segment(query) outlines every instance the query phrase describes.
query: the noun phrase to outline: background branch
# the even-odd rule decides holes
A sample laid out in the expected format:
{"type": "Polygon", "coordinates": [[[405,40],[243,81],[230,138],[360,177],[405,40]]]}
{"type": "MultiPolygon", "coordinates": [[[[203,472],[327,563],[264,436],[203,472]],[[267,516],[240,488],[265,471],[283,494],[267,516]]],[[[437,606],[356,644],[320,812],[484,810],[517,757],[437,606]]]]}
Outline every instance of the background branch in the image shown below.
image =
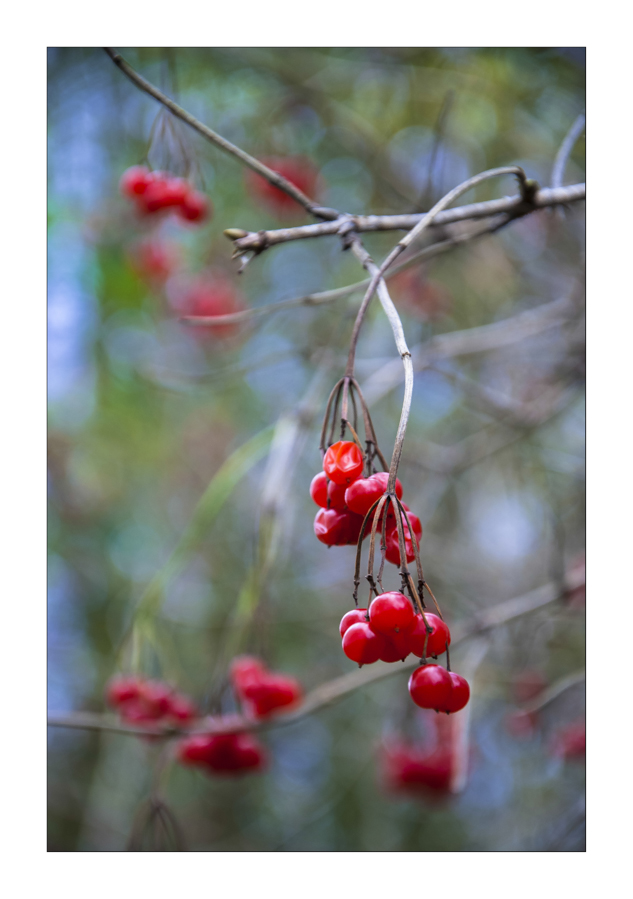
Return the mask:
{"type": "MultiPolygon", "coordinates": [[[[237,715],[228,717],[203,719],[180,731],[170,731],[160,727],[141,728],[116,722],[110,716],[92,712],[50,713],[48,720],[49,726],[94,730],[103,730],[121,734],[140,736],[152,735],[163,736],[175,736],[188,733],[227,733],[264,730],[290,723],[328,706],[356,690],[367,685],[397,674],[410,671],[420,663],[418,658],[406,660],[402,665],[391,665],[381,662],[335,679],[326,683],[307,694],[301,706],[295,710],[279,714],[268,720],[253,720],[237,715]]],[[[572,569],[566,574],[564,590],[561,594],[559,583],[552,582],[521,596],[515,597],[480,613],[466,622],[457,622],[452,629],[452,648],[472,636],[483,633],[545,606],[563,597],[569,592],[583,585],[585,581],[585,572],[572,569]]]]}

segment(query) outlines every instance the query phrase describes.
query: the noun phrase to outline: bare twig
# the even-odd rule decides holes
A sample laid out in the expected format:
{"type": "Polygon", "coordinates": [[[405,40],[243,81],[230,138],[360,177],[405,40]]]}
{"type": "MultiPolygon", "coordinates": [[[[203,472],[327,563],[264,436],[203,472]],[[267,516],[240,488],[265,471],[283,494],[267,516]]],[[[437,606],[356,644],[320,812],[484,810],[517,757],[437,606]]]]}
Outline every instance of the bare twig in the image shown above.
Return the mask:
{"type": "MultiPolygon", "coordinates": [[[[329,303],[353,294],[368,287],[371,280],[367,279],[347,286],[304,296],[228,314],[208,317],[200,316],[185,316],[180,319],[184,322],[211,327],[245,322],[252,318],[302,306],[315,306],[329,303]]],[[[426,247],[409,257],[401,263],[392,267],[385,274],[385,279],[389,279],[401,272],[425,260],[444,253],[456,247],[497,231],[512,221],[513,217],[508,213],[501,213],[483,224],[426,247]]]]}
{"type": "MultiPolygon", "coordinates": [[[[267,720],[254,720],[238,715],[228,718],[207,718],[198,721],[180,731],[169,730],[155,726],[142,728],[117,722],[111,716],[88,712],[60,713],[52,712],[47,720],[50,726],[103,731],[139,736],[151,735],[173,737],[194,733],[222,733],[268,729],[292,722],[328,706],[356,690],[369,684],[414,668],[419,662],[418,658],[396,665],[379,662],[326,683],[307,694],[302,704],[295,710],[279,714],[267,720]]],[[[567,573],[562,595],[559,583],[550,582],[542,587],[483,611],[467,622],[456,624],[452,629],[451,648],[472,636],[485,632],[552,603],[586,582],[584,571],[572,570],[567,573]]]]}
{"type": "MultiPolygon", "coordinates": [[[[353,230],[358,233],[399,230],[411,231],[430,213],[411,213],[398,215],[352,215],[340,216],[333,220],[309,225],[260,232],[243,232],[238,229],[229,229],[227,236],[234,240],[236,251],[243,252],[251,250],[260,251],[268,247],[295,240],[312,239],[330,235],[337,235],[342,225],[349,222],[353,225],[353,230]]],[[[528,203],[522,194],[440,211],[433,217],[432,226],[437,227],[504,214],[519,218],[542,208],[567,204],[585,199],[585,183],[581,183],[565,187],[543,188],[535,191],[528,203]]]]}

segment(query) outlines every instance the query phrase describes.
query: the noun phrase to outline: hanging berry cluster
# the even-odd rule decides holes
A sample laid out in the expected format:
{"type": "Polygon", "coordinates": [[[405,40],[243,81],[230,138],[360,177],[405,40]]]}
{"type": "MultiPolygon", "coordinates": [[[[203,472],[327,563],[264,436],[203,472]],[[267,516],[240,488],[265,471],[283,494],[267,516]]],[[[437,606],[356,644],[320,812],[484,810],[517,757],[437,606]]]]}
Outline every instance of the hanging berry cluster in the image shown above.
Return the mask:
{"type": "Polygon", "coordinates": [[[197,717],[195,705],[189,698],[175,691],[167,684],[161,681],[133,677],[119,676],[110,681],[106,690],[106,698],[109,704],[118,711],[121,719],[130,724],[143,725],[167,724],[175,727],[191,721],[197,717]]]}
{"type": "MultiPolygon", "coordinates": [[[[207,773],[234,775],[261,770],[266,766],[266,756],[264,748],[254,736],[244,732],[194,735],[182,741],[178,748],[178,760],[185,765],[199,767],[207,773]]],[[[296,679],[281,674],[269,671],[259,659],[248,656],[240,656],[233,660],[230,671],[230,679],[237,699],[241,703],[246,716],[253,719],[264,719],[278,709],[291,707],[302,699],[302,688],[296,679]]]]}
{"type": "Polygon", "coordinates": [[[120,190],[123,195],[134,202],[138,212],[145,216],[152,216],[170,210],[176,211],[181,219],[194,223],[202,223],[210,217],[211,205],[209,200],[186,180],[175,176],[167,172],[157,171],[150,172],[145,166],[133,166],[124,172],[120,181],[120,190]]]}
{"type": "Polygon", "coordinates": [[[357,544],[353,597],[356,607],[344,615],[340,627],[344,654],[359,665],[404,660],[412,653],[422,661],[409,681],[409,692],[417,706],[449,713],[462,709],[469,701],[470,689],[465,679],[451,671],[448,650],[451,638],[436,600],[424,578],[419,552],[422,529],[420,521],[402,501],[402,485],[388,467],[378,446],[370,414],[355,378],[346,376],[335,385],[327,405],[321,436],[323,471],[314,477],[310,486],[311,497],[321,508],[314,521],[316,537],[327,546],[357,544]],[[370,590],[367,608],[357,608],[363,540],[370,534],[367,579],[370,590]],[[399,567],[401,591],[384,591],[382,580],[386,560],[399,567]],[[357,401],[362,410],[366,442],[364,453],[357,433],[357,401]],[[435,658],[445,652],[447,656],[447,669],[427,662],[428,655],[435,658]],[[425,586],[435,604],[438,615],[426,611],[424,596],[425,586]],[[374,559],[378,532],[381,561],[378,573],[374,578],[374,559]],[[332,444],[340,404],[341,440],[332,444]],[[417,570],[417,589],[407,565],[415,559],[417,570]],[[376,472],[373,466],[377,458],[386,471],[376,472]],[[344,439],[347,428],[351,431],[354,441],[344,439]],[[353,411],[353,424],[347,419],[350,404],[353,411]]]}

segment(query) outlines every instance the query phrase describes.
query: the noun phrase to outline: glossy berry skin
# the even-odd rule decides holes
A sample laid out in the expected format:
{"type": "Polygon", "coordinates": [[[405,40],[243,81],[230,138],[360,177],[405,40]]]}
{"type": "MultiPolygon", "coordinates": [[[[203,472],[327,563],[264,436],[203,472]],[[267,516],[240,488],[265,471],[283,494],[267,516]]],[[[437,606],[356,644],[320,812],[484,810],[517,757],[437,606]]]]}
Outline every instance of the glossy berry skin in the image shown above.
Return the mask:
{"type": "Polygon", "coordinates": [[[149,170],[143,166],[133,166],[125,171],[121,177],[119,186],[122,194],[131,199],[136,199],[145,192],[149,182],[150,174],[149,170]]]}
{"type": "Polygon", "coordinates": [[[413,622],[414,612],[411,602],[401,593],[395,591],[382,594],[375,598],[369,608],[369,615],[372,628],[377,632],[387,637],[407,630],[413,622]]]}
{"type": "Polygon", "coordinates": [[[350,626],[345,632],[342,645],[345,655],[360,666],[377,662],[385,650],[385,638],[374,632],[369,624],[365,622],[360,622],[350,626]]]}
{"type": "Polygon", "coordinates": [[[452,690],[448,700],[443,710],[447,712],[452,713],[459,711],[467,705],[470,697],[470,688],[466,679],[454,672],[450,672],[450,676],[452,683],[452,690]]]}
{"type": "MultiPolygon", "coordinates": [[[[386,560],[400,568],[401,565],[398,530],[395,522],[391,528],[388,521],[385,539],[386,549],[386,560]]],[[[405,550],[407,563],[415,560],[415,551],[413,542],[411,538],[409,530],[405,522],[403,527],[405,542],[405,550]]],[[[416,540],[416,546],[420,542],[416,540]]]]}
{"type": "Polygon", "coordinates": [[[429,664],[418,667],[412,674],[408,685],[410,694],[415,704],[422,708],[433,709],[440,711],[449,710],[445,707],[449,704],[453,687],[453,683],[448,671],[437,665],[429,664]]]}
{"type": "Polygon", "coordinates": [[[341,637],[343,637],[345,633],[353,624],[360,623],[368,623],[367,609],[354,609],[345,613],[345,614],[341,620],[339,630],[341,637]]]}
{"type": "Polygon", "coordinates": [[[395,640],[384,637],[384,647],[379,657],[381,661],[389,663],[403,661],[409,653],[409,650],[398,643],[395,640]]]}
{"type": "MultiPolygon", "coordinates": [[[[422,526],[419,518],[415,514],[410,512],[407,506],[407,515],[413,532],[417,539],[418,545],[422,536],[422,526]]],[[[405,535],[408,534],[407,519],[403,516],[403,524],[405,535]]]]}
{"type": "MultiPolygon", "coordinates": [[[[387,472],[375,473],[367,478],[359,478],[347,488],[345,495],[345,501],[350,509],[358,514],[366,515],[372,506],[386,491],[389,476],[387,472]]],[[[403,492],[401,482],[397,478],[396,483],[396,495],[401,498],[403,492]]]]}
{"type": "Polygon", "coordinates": [[[447,642],[450,646],[451,639],[448,627],[442,619],[432,613],[425,612],[426,619],[432,630],[426,643],[426,654],[424,650],[426,634],[426,627],[422,615],[417,614],[407,634],[410,652],[419,657],[428,656],[436,656],[445,652],[447,642]]]}
{"type": "Polygon", "coordinates": [[[328,500],[328,480],[325,472],[319,472],[312,480],[310,486],[310,496],[315,503],[322,508],[326,508],[328,500]]]}
{"type": "MultiPolygon", "coordinates": [[[[246,176],[248,190],[260,204],[279,217],[297,216],[303,214],[303,208],[293,199],[283,191],[271,184],[267,180],[253,172],[247,171],[246,176]]],[[[267,166],[281,175],[310,197],[314,196],[318,175],[318,171],[308,158],[300,156],[293,157],[266,157],[261,160],[267,166]]]]}
{"type": "Polygon", "coordinates": [[[356,544],[361,533],[363,518],[353,513],[324,508],[318,511],[314,522],[314,529],[318,540],[328,546],[356,544]]]}
{"type": "Polygon", "coordinates": [[[357,479],[362,474],[364,462],[362,453],[357,444],[351,441],[339,441],[329,447],[324,457],[323,466],[324,471],[330,480],[340,485],[348,485],[357,479]]]}
{"type": "Polygon", "coordinates": [[[333,481],[329,481],[327,491],[327,496],[329,507],[341,511],[350,511],[345,500],[346,490],[346,486],[337,484],[333,481]]]}

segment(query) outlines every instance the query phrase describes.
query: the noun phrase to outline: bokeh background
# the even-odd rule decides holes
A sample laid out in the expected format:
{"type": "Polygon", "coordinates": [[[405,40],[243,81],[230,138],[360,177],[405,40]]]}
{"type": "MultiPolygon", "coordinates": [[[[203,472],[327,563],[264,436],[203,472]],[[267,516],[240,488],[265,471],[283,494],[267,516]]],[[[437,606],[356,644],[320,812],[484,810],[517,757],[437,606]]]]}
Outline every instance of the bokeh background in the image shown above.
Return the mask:
{"type": "MultiPolygon", "coordinates": [[[[178,321],[176,296],[189,277],[227,285],[237,306],[256,307],[357,282],[363,272],[335,238],[286,244],[255,258],[239,276],[224,228],[255,230],[310,221],[300,212],[280,218],[258,201],[239,164],[175,121],[129,82],[100,49],[49,49],[48,211],[49,221],[49,709],[105,711],[103,688],[112,675],[134,664],[193,696],[203,712],[235,708],[224,682],[231,653],[254,650],[309,689],[354,669],[341,650],[337,622],[351,604],[354,548],[327,549],[314,538],[308,484],[320,467],[318,435],[327,392],[342,373],[359,293],[323,305],[296,307],[253,319],[227,333],[199,331],[178,321]],[[213,218],[202,227],[186,226],[173,217],[141,219],[117,189],[123,170],[148,159],[152,166],[188,176],[213,202],[213,218]],[[198,517],[178,571],[159,578],[153,611],[130,631],[138,602],[179,541],[210,481],[238,448],[272,425],[273,448],[244,471],[217,515],[198,517]],[[148,241],[168,248],[171,261],[161,275],[147,271],[139,256],[148,241]],[[264,574],[254,579],[252,565],[264,561],[264,574]]],[[[507,321],[506,339],[487,351],[422,356],[400,472],[406,500],[425,526],[421,547],[424,569],[450,625],[549,583],[560,585],[560,600],[454,648],[453,667],[471,670],[473,693],[466,724],[468,772],[459,792],[394,789],[384,774],[384,748],[402,740],[419,747],[435,740],[435,723],[412,705],[403,672],[356,691],[331,707],[263,735],[271,761],[265,774],[215,779],[175,765],[169,769],[164,798],[180,824],[188,849],[207,851],[583,851],[584,845],[584,764],[581,752],[561,749],[561,731],[585,721],[582,676],[529,719],[519,711],[539,693],[584,668],[584,591],[564,592],[564,574],[582,569],[584,540],[584,207],[582,202],[561,213],[545,209],[390,282],[411,348],[442,334],[507,321]],[[527,334],[511,320],[557,301],[556,313],[527,334]]],[[[584,105],[584,51],[577,49],[342,49],[120,49],[133,66],[216,131],[256,156],[306,156],[319,171],[318,200],[351,213],[421,211],[462,180],[488,167],[516,164],[547,187],[558,146],[584,105]]],[[[124,850],[140,803],[146,800],[160,746],[115,733],[49,728],[49,848],[54,851],[124,850]]],[[[402,383],[390,378],[397,355],[386,318],[375,300],[359,341],[357,376],[366,390],[383,452],[389,457],[402,403],[402,383]]],[[[460,203],[514,193],[510,178],[484,183],[460,203]]],[[[581,136],[569,159],[563,183],[584,181],[584,141],[581,136]]],[[[398,237],[392,233],[363,238],[374,258],[382,259],[398,237]]]]}

